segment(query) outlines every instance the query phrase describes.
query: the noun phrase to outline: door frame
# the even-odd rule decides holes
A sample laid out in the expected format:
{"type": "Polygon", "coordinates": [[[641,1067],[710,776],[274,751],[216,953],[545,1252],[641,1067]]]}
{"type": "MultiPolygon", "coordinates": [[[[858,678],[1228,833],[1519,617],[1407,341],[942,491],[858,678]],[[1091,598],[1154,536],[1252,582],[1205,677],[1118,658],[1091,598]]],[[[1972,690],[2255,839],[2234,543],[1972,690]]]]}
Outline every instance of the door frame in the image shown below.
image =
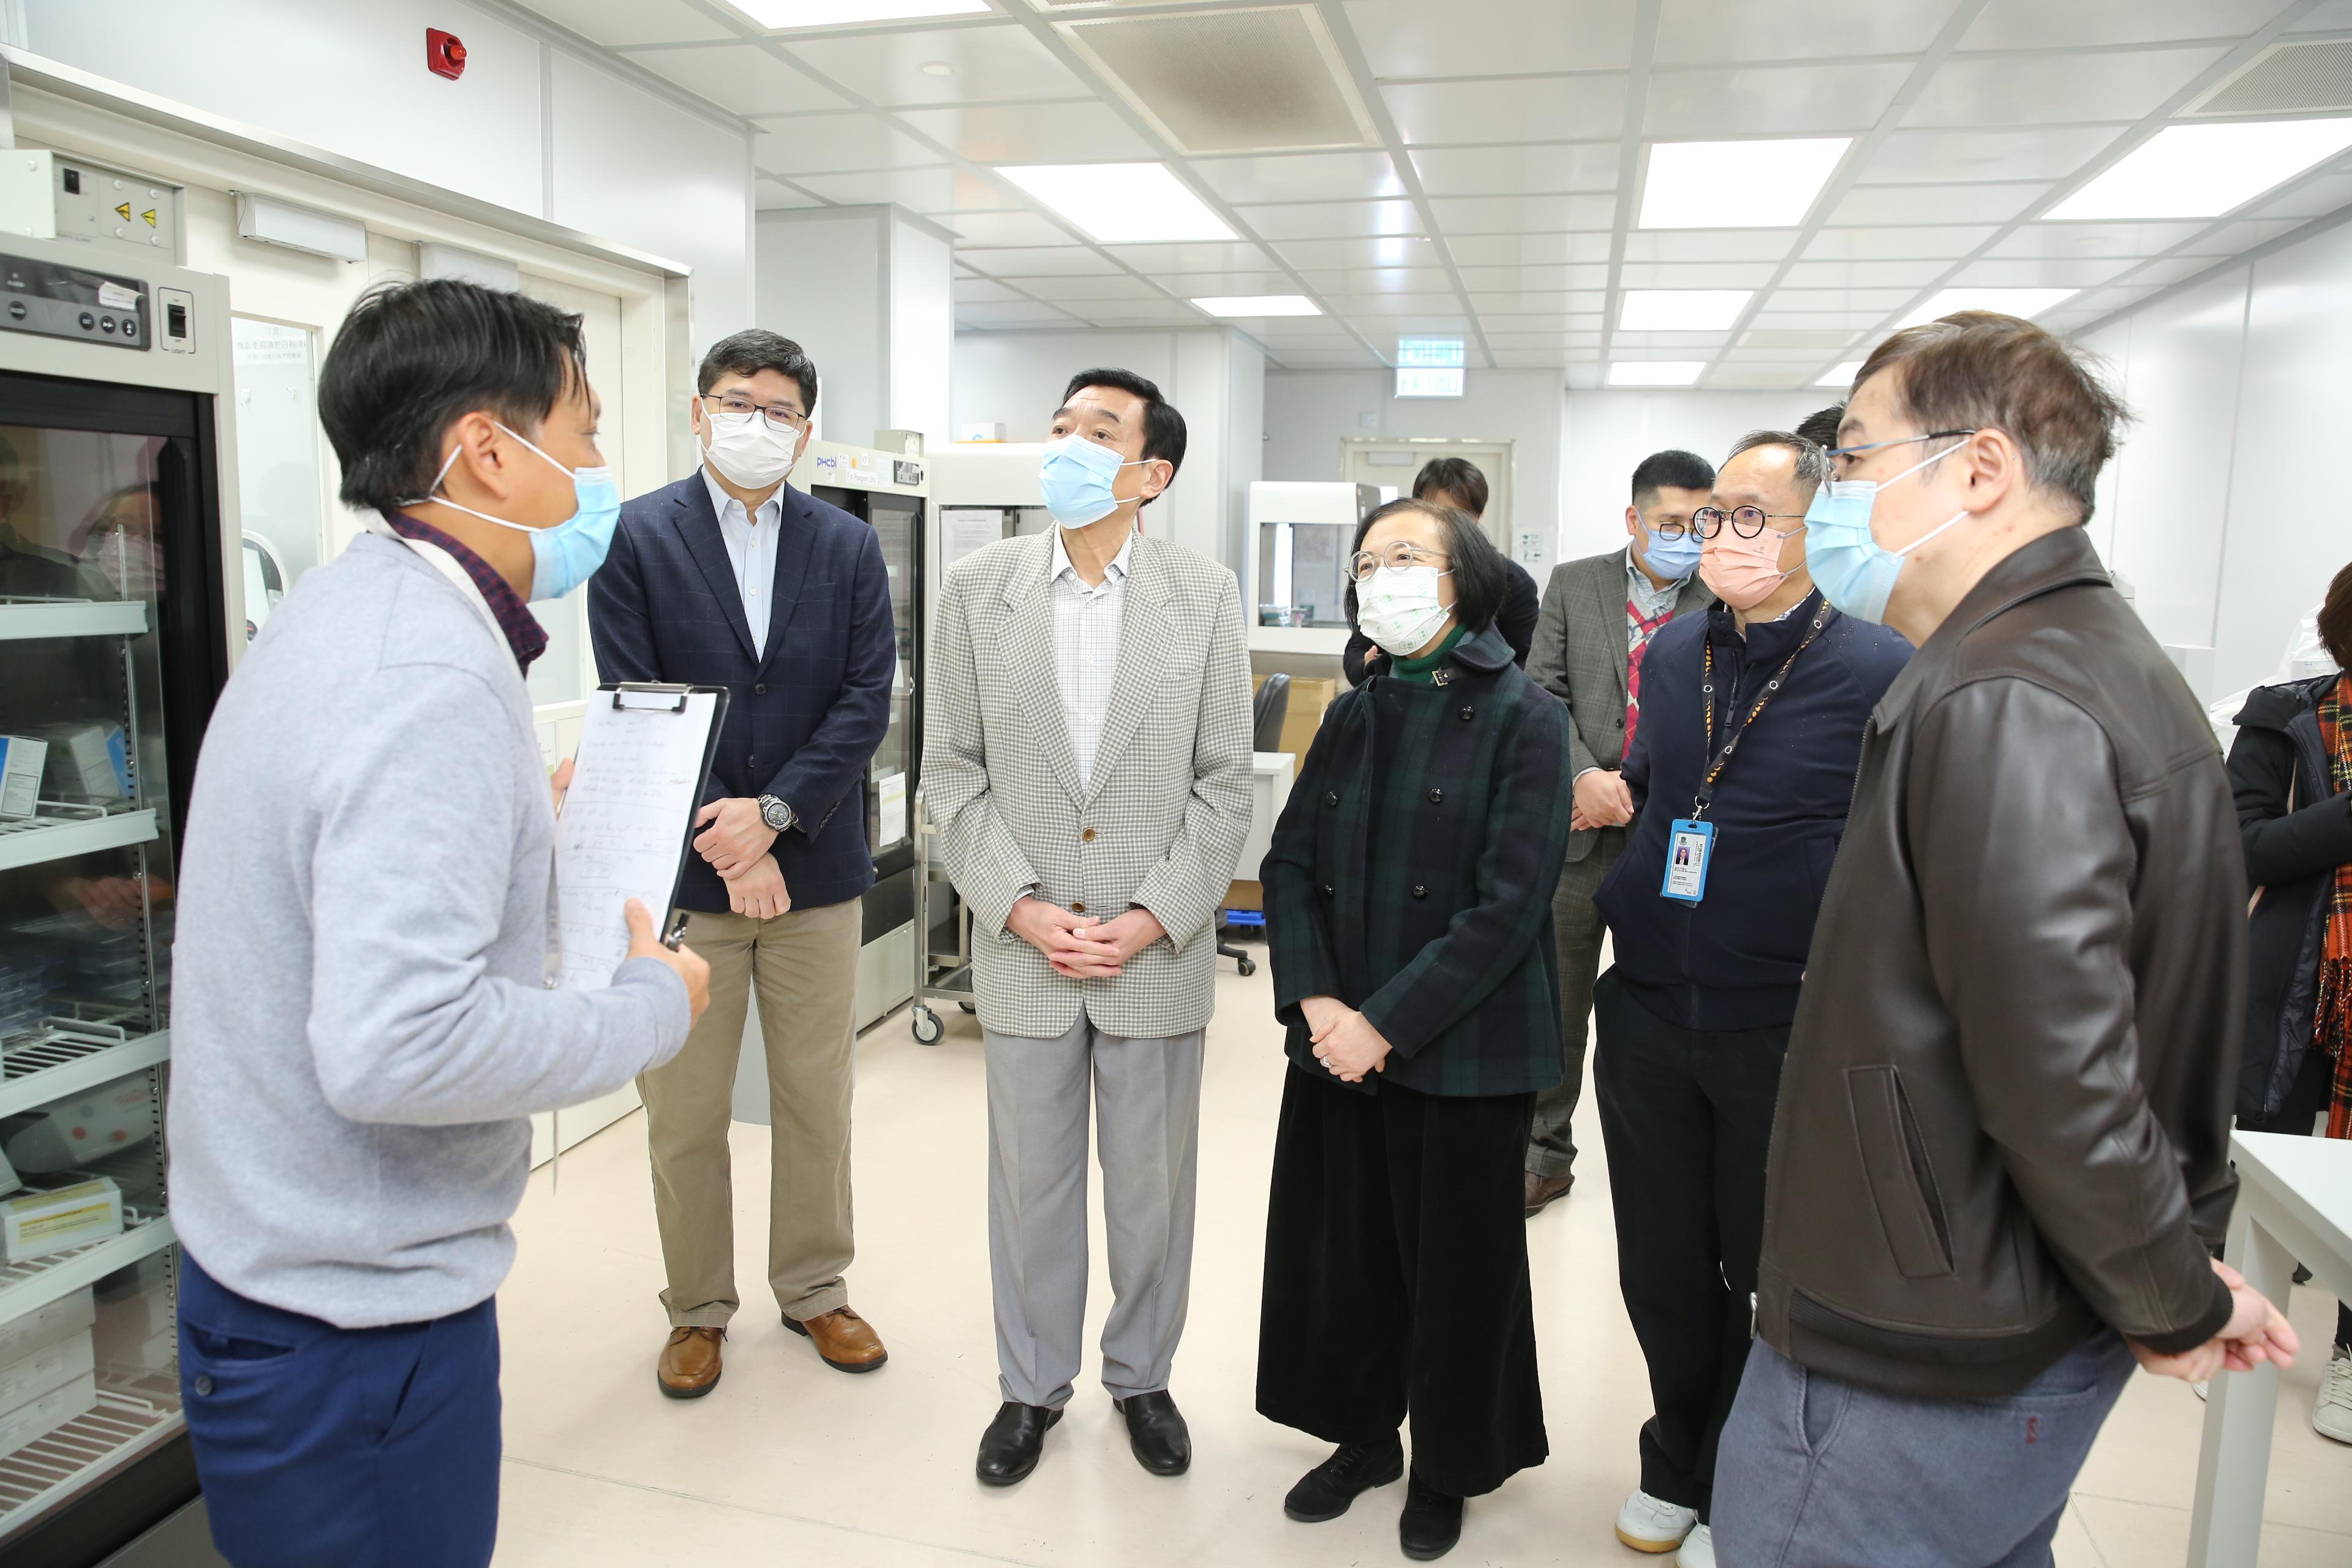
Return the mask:
{"type": "MultiPolygon", "coordinates": [[[[1373,437],[1351,436],[1341,437],[1339,479],[1355,483],[1375,482],[1357,474],[1355,458],[1371,452],[1393,450],[1411,452],[1418,460],[1404,467],[1414,473],[1425,462],[1445,456],[1489,457],[1499,449],[1502,459],[1487,476],[1490,488],[1489,504],[1481,521],[1482,531],[1507,556],[1512,556],[1511,525],[1517,486],[1515,440],[1505,438],[1373,437]]],[[[1401,496],[1410,495],[1410,475],[1400,489],[1401,496]]],[[[1487,462],[1478,462],[1483,472],[1488,469],[1487,462]]]]}

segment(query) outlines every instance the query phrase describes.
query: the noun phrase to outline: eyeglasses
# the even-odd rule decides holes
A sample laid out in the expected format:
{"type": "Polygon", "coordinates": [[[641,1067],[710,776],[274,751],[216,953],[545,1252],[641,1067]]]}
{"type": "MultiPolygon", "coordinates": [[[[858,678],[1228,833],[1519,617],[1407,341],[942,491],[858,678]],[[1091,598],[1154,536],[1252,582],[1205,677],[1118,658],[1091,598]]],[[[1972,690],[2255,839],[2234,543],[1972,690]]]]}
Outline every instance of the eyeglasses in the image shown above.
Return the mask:
{"type": "MultiPolygon", "coordinates": [[[[1783,514],[1770,513],[1753,506],[1741,506],[1727,513],[1721,509],[1711,507],[1702,508],[1694,512],[1690,531],[1704,542],[1719,536],[1727,522],[1739,537],[1752,539],[1761,534],[1770,518],[1803,518],[1803,513],[1783,514]]],[[[1655,531],[1663,539],[1681,538],[1683,529],[1667,523],[1655,531]]]]}
{"type": "Polygon", "coordinates": [[[762,405],[740,395],[701,394],[701,400],[715,417],[727,417],[740,421],[756,414],[763,416],[771,427],[781,432],[796,435],[807,428],[810,417],[778,405],[762,405]]]}
{"type": "Polygon", "coordinates": [[[1417,564],[1433,564],[1450,559],[1444,553],[1430,551],[1400,540],[1377,552],[1358,552],[1350,560],[1349,569],[1350,579],[1360,583],[1382,567],[1402,570],[1417,564]]]}
{"type": "Polygon", "coordinates": [[[1979,433],[1977,429],[1958,429],[1935,432],[1911,437],[1826,450],[1824,455],[1833,462],[1843,465],[1857,455],[1890,447],[1948,437],[1965,437],[1979,433]]]}

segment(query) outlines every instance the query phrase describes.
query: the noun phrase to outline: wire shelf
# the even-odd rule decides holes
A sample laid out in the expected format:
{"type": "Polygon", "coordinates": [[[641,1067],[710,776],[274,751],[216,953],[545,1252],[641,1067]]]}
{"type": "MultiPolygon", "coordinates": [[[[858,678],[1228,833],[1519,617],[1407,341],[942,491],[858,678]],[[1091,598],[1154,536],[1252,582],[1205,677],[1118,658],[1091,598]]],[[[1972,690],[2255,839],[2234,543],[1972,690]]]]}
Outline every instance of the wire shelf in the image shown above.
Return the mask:
{"type": "Polygon", "coordinates": [[[0,1531],[5,1531],[170,1436],[181,1426],[181,1405],[175,1378],[165,1373],[100,1381],[97,1406],[39,1440],[0,1458],[0,1531]]]}
{"type": "Polygon", "coordinates": [[[0,1324],[33,1310],[171,1245],[176,1237],[166,1214],[124,1203],[125,1230],[120,1235],[0,1267],[0,1324]]]}
{"type": "Polygon", "coordinates": [[[0,1116],[17,1113],[108,1082],[165,1059],[169,1049],[169,1031],[143,1029],[144,1010],[88,1008],[81,1016],[51,1016],[37,1030],[0,1043],[0,1116]]]}
{"type": "Polygon", "coordinates": [[[152,808],[127,806],[110,811],[102,806],[42,800],[33,818],[0,821],[0,869],[7,869],[153,841],[159,835],[157,815],[152,808]]]}

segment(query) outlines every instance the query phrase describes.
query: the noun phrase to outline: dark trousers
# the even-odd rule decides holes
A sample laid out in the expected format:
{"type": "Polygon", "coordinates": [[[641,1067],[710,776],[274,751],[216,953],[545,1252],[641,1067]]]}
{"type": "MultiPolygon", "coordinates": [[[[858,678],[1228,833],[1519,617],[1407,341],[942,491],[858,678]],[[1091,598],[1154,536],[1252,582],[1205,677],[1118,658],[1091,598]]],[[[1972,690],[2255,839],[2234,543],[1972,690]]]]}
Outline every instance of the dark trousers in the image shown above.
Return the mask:
{"type": "Polygon", "coordinates": [[[426,1322],[352,1331],[249,1300],[223,1287],[186,1257],[180,1292],[180,1370],[184,1408],[215,1546],[237,1568],[463,1568],[489,1563],[496,1534],[500,1454],[499,1357],[494,1302],[426,1322]]]}
{"type": "Polygon", "coordinates": [[[1562,1020],[1563,1077],[1559,1086],[1538,1094],[1525,1170],[1550,1180],[1570,1175],[1577,1152],[1571,1128],[1583,1087],[1595,982],[1607,930],[1593,901],[1597,891],[1622,852],[1628,834],[1624,827],[1599,828],[1586,858],[1565,863],[1552,901],[1562,1020]]]}
{"type": "MultiPolygon", "coordinates": [[[[2236,1130],[2301,1136],[2313,1136],[2320,1131],[2319,1119],[2328,1110],[2333,1092],[2334,1059],[2315,1047],[2307,1051],[2296,1077],[2277,1113],[2268,1118],[2238,1116],[2236,1130]]],[[[2334,1342],[2337,1345],[2352,1345],[2352,1304],[2339,1300],[2334,1342]]]]}
{"type": "Polygon", "coordinates": [[[1649,1371],[1654,1414],[1640,1431],[1641,1489],[1708,1518],[1718,1444],[1748,1352],[1759,1254],[1768,1148],[1790,1029],[1698,1032],[1668,1023],[1635,1000],[1613,969],[1596,986],[1594,1079],[1610,1175],[1622,1296],[1649,1371]]]}
{"type": "Polygon", "coordinates": [[[1362,1095],[1293,1068],[1286,1075],[1274,1163],[1263,1300],[1256,1404],[1261,1415],[1337,1445],[1382,1440],[1411,1418],[1412,1472],[1433,1489],[1460,1498],[1483,1494],[1547,1458],[1526,1247],[1521,1167],[1532,1097],[1434,1098],[1383,1082],[1376,1095],[1362,1095]]]}

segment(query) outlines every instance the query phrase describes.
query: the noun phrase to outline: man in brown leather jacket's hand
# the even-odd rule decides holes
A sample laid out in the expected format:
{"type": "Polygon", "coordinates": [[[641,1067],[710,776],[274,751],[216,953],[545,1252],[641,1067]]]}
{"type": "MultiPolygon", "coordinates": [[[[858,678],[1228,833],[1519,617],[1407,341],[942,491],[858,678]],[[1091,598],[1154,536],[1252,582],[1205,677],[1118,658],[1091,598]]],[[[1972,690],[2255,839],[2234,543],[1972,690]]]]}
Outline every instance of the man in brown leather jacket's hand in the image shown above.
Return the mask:
{"type": "Polygon", "coordinates": [[[1754,1345],[1720,1448],[1713,1518],[1724,1561],[1749,1568],[1833,1563],[2044,1564],[2075,1474],[2135,1365],[2187,1380],[2294,1358],[2296,1338],[2277,1310],[2212,1258],[2236,1191],[2227,1158],[2245,993],[2244,872],[2231,795],[2201,710],[2158,646],[2118,595],[2081,529],[2124,411],[2086,366],[2047,332],[2012,317],[1967,311],[1891,336],[1863,364],[1805,533],[1811,574],[1841,611],[1900,630],[1919,650],[1871,716],[1843,843],[1828,882],[1780,1082],[1769,1160],[1754,1345]]]}

